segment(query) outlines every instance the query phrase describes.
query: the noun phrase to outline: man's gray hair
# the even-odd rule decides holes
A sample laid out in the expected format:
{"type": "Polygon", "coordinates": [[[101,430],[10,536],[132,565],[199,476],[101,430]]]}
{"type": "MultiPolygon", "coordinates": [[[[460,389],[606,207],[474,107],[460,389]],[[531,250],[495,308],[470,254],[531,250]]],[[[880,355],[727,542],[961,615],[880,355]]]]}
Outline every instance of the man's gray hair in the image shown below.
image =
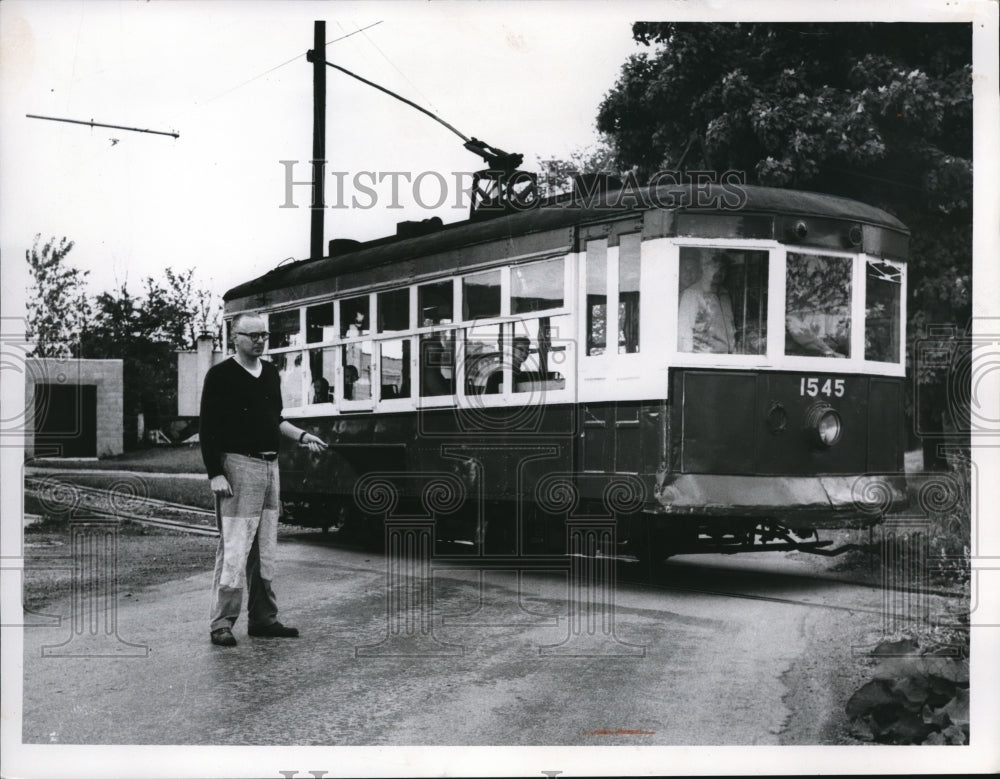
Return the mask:
{"type": "Polygon", "coordinates": [[[262,314],[247,312],[243,312],[236,315],[231,322],[229,332],[232,333],[237,327],[241,325],[244,320],[250,318],[263,319],[262,314]]]}

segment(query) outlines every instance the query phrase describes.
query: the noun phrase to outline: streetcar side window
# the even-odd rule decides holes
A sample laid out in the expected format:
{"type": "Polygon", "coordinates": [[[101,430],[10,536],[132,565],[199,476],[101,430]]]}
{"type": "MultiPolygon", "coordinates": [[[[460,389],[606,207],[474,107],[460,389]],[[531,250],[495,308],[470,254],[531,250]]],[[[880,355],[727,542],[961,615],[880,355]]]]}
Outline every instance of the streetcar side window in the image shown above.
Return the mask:
{"type": "Polygon", "coordinates": [[[680,247],[678,317],[678,351],[689,353],[739,354],[766,354],[768,255],[767,251],[708,248],[680,247]]]}
{"type": "Polygon", "coordinates": [[[464,350],[465,384],[464,391],[466,395],[498,394],[503,391],[504,377],[504,366],[508,362],[504,354],[504,343],[501,324],[472,326],[464,331],[464,350]]]}
{"type": "Polygon", "coordinates": [[[380,385],[379,400],[387,400],[410,397],[410,356],[411,342],[409,338],[382,341],[380,345],[380,385]]]}
{"type": "Polygon", "coordinates": [[[423,284],[418,287],[418,313],[419,317],[418,326],[431,326],[439,324],[450,324],[453,320],[453,281],[448,281],[423,284]]]}
{"type": "Polygon", "coordinates": [[[395,290],[379,293],[377,306],[378,326],[378,332],[397,332],[409,329],[410,325],[410,297],[408,288],[395,290]]]}
{"type": "Polygon", "coordinates": [[[843,257],[789,253],[787,257],[786,283],[785,338],[785,354],[800,355],[841,358],[850,357],[852,259],[843,257]]]}
{"type": "Polygon", "coordinates": [[[607,240],[601,239],[588,242],[586,250],[586,331],[587,335],[586,354],[590,356],[602,355],[606,352],[607,339],[607,240]]]}
{"type": "Polygon", "coordinates": [[[493,270],[464,277],[462,281],[462,293],[463,321],[467,321],[500,316],[501,312],[501,275],[499,270],[493,270]]]}
{"type": "Polygon", "coordinates": [[[369,307],[370,301],[369,296],[365,295],[341,301],[340,306],[340,337],[345,338],[352,338],[368,334],[370,330],[370,314],[369,307]]]}
{"type": "Polygon", "coordinates": [[[300,329],[299,309],[295,309],[272,313],[268,316],[268,327],[269,331],[268,346],[272,349],[298,345],[300,341],[299,335],[300,329]]]}
{"type": "Polygon", "coordinates": [[[562,308],[564,304],[564,264],[562,258],[558,258],[511,267],[511,314],[527,313],[556,308],[562,308]]]}
{"type": "Polygon", "coordinates": [[[303,405],[303,386],[302,352],[292,352],[270,355],[269,359],[279,371],[282,401],[282,406],[286,408],[297,407],[303,405]]]}
{"type": "Polygon", "coordinates": [[[424,334],[420,336],[420,344],[419,361],[421,397],[431,397],[453,395],[455,391],[455,332],[452,328],[424,334]]]}
{"type": "Polygon", "coordinates": [[[336,374],[336,355],[337,351],[335,347],[309,350],[310,390],[310,404],[334,402],[334,392],[333,381],[336,374]]]}
{"type": "Polygon", "coordinates": [[[341,346],[343,371],[343,399],[349,401],[368,400],[372,398],[372,343],[368,341],[361,341],[341,346]]]}
{"type": "Polygon", "coordinates": [[[334,327],[334,315],[332,302],[306,307],[306,343],[317,343],[334,340],[335,336],[334,327]]]}
{"type": "Polygon", "coordinates": [[[521,320],[510,324],[511,357],[510,362],[512,390],[516,393],[534,393],[566,389],[566,373],[571,369],[568,358],[568,347],[572,337],[570,316],[560,316],[521,320]]]}
{"type": "Polygon", "coordinates": [[[887,260],[869,259],[866,265],[865,286],[865,360],[898,363],[900,359],[900,340],[901,330],[900,311],[903,279],[902,266],[887,260]]]}
{"type": "Polygon", "coordinates": [[[618,321],[618,354],[637,353],[639,349],[640,273],[641,234],[636,234],[621,235],[619,248],[618,321]]]}

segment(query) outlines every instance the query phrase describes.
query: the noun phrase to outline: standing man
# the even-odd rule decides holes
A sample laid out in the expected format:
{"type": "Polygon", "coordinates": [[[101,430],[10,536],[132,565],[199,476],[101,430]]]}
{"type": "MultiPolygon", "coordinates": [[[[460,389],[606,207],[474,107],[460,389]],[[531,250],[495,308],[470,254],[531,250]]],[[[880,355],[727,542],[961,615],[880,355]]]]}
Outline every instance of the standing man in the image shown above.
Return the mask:
{"type": "Polygon", "coordinates": [[[212,367],[206,376],[201,400],[200,439],[202,454],[216,502],[220,536],[217,549],[211,611],[210,635],[213,645],[236,646],[232,628],[241,611],[243,591],[248,585],[248,632],[250,636],[276,637],[297,637],[298,629],[282,625],[277,619],[277,605],[271,584],[274,571],[279,504],[278,451],[282,435],[318,453],[327,447],[324,441],[282,419],[280,376],[272,363],[260,359],[268,338],[263,317],[245,313],[235,317],[230,328],[236,355],[212,367]]]}

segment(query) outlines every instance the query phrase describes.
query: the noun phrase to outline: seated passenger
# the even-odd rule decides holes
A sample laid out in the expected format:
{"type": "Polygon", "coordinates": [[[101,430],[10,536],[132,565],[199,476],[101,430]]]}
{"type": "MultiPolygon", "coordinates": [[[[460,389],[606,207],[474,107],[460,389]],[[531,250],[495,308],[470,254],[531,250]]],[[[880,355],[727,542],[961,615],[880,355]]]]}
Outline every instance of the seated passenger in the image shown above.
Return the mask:
{"type": "MultiPolygon", "coordinates": [[[[789,355],[835,357],[833,358],[846,358],[847,354],[838,351],[841,346],[836,335],[820,333],[818,324],[810,314],[799,314],[788,312],[786,316],[786,338],[785,353],[789,355]]],[[[849,350],[845,347],[844,352],[849,350]]]]}
{"type": "Polygon", "coordinates": [[[354,386],[359,378],[359,373],[357,368],[353,365],[347,364],[344,368],[344,400],[352,400],[354,395],[354,386]]]}
{"type": "Polygon", "coordinates": [[[453,346],[447,332],[422,337],[421,345],[421,362],[420,366],[421,390],[421,396],[428,397],[454,394],[454,373],[453,369],[454,353],[453,346]]]}
{"type": "Polygon", "coordinates": [[[326,403],[331,401],[329,383],[323,376],[316,376],[312,382],[312,403],[326,403]]]}
{"type": "Polygon", "coordinates": [[[726,274],[725,260],[722,254],[716,253],[703,258],[700,277],[681,292],[678,310],[678,350],[682,352],[711,353],[733,353],[735,344],[734,339],[735,331],[731,299],[722,285],[726,274]]]}
{"type": "Polygon", "coordinates": [[[531,342],[529,338],[524,336],[515,336],[512,343],[512,362],[513,386],[516,388],[519,381],[524,381],[522,367],[529,355],[531,342]]]}
{"type": "MultiPolygon", "coordinates": [[[[511,364],[512,372],[512,387],[516,389],[518,383],[529,379],[522,369],[523,364],[530,354],[530,338],[523,336],[515,336],[512,342],[511,364]]],[[[495,394],[500,392],[502,388],[502,371],[498,368],[491,373],[485,385],[484,394],[495,394]]]]}

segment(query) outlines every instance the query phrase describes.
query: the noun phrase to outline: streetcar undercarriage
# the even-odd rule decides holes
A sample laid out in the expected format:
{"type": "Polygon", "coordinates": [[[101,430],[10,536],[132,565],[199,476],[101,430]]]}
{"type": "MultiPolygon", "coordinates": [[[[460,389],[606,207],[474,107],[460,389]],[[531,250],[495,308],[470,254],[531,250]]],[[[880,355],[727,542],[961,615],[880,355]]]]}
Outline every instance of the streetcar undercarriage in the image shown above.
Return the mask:
{"type": "MultiPolygon", "coordinates": [[[[860,546],[856,544],[846,544],[830,549],[834,541],[820,539],[816,528],[803,525],[799,517],[792,528],[772,518],[758,517],[670,517],[650,512],[607,520],[603,525],[608,532],[585,552],[658,561],[677,555],[704,554],[728,554],[771,551],[798,551],[825,556],[837,556],[860,546]]],[[[580,549],[572,540],[572,530],[564,519],[499,501],[491,503],[477,518],[461,515],[428,521],[433,527],[435,546],[457,546],[462,554],[468,554],[470,546],[484,554],[518,555],[567,554],[580,549]]],[[[386,525],[380,518],[365,515],[347,501],[324,496],[285,502],[282,522],[319,529],[371,548],[383,548],[386,525]]],[[[835,524],[825,517],[817,522],[818,527],[863,528],[877,524],[880,518],[870,515],[863,517],[843,518],[835,524]]],[[[409,516],[419,518],[421,512],[414,510],[409,516]]],[[[598,519],[590,526],[601,527],[598,519]]]]}

